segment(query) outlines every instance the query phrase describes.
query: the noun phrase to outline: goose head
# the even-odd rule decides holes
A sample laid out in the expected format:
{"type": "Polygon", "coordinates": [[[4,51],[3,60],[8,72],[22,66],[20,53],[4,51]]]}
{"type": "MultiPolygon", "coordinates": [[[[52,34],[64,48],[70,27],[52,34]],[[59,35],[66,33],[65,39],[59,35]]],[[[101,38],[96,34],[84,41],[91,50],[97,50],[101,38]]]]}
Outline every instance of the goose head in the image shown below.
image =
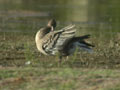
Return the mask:
{"type": "Polygon", "coordinates": [[[52,28],[50,29],[53,31],[56,26],[56,22],[55,19],[52,19],[48,22],[47,26],[52,28]]]}

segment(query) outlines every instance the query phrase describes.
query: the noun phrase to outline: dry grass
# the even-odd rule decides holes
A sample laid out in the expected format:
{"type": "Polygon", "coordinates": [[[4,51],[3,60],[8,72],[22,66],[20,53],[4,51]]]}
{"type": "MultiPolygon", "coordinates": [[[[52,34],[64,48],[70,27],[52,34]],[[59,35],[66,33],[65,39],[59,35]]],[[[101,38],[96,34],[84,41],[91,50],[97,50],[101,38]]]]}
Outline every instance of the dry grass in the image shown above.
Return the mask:
{"type": "Polygon", "coordinates": [[[105,37],[99,38],[95,36],[92,37],[91,41],[93,41],[96,46],[94,50],[95,50],[95,52],[91,54],[85,52],[81,52],[81,53],[75,56],[70,56],[68,60],[63,60],[62,64],[58,64],[58,57],[56,56],[44,56],[39,53],[36,48],[34,40],[34,34],[26,34],[10,33],[1,33],[0,38],[0,68],[0,89],[3,90],[59,90],[110,90],[119,90],[120,88],[119,83],[120,85],[120,73],[118,69],[120,68],[120,59],[119,61],[120,55],[120,51],[119,34],[113,37],[108,39],[109,38],[102,39],[105,37]],[[31,62],[30,64],[26,64],[27,62],[31,62]]]}
{"type": "Polygon", "coordinates": [[[119,90],[120,88],[119,83],[120,85],[120,74],[119,70],[101,69],[92,69],[74,68],[41,68],[27,67],[23,67],[21,68],[9,68],[8,70],[4,68],[4,71],[2,68],[0,71],[1,80],[0,83],[0,88],[3,90],[40,90],[52,90],[50,89],[59,90],[80,90],[112,90],[112,87],[114,90],[118,89],[119,90]]]}
{"type": "MultiPolygon", "coordinates": [[[[36,34],[19,34],[19,36],[18,37],[18,33],[6,33],[0,35],[0,55],[0,62],[1,66],[24,66],[25,64],[25,62],[30,61],[31,63],[31,65],[35,66],[50,67],[48,66],[54,67],[58,66],[58,57],[56,56],[46,56],[42,55],[37,51],[36,46],[34,40],[34,35],[36,34]]],[[[93,36],[92,39],[89,40],[94,41],[95,46],[94,51],[94,53],[90,53],[82,52],[76,56],[70,56],[68,60],[63,60],[63,67],[81,67],[98,68],[110,68],[114,69],[116,68],[120,68],[120,59],[119,61],[120,55],[120,44],[119,39],[120,41],[119,35],[119,34],[111,38],[107,37],[96,38],[96,36],[93,36]]]]}

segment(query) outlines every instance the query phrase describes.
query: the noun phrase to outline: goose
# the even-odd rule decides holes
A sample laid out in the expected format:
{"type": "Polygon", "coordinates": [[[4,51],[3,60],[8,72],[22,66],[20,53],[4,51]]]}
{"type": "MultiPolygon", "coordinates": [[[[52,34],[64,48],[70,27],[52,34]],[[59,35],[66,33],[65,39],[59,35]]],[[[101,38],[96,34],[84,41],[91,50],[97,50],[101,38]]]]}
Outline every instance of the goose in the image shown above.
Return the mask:
{"type": "Polygon", "coordinates": [[[67,56],[68,56],[74,53],[77,47],[80,50],[78,51],[84,50],[90,52],[91,52],[94,50],[91,48],[95,46],[91,44],[90,44],[85,41],[85,39],[87,39],[91,36],[89,35],[80,36],[76,37],[75,34],[76,30],[75,25],[72,25],[72,24],[65,27],[59,30],[55,30],[56,24],[56,23],[55,19],[52,19],[48,22],[47,26],[42,28],[36,33],[35,40],[38,51],[45,55],[56,55],[58,52],[60,56],[59,57],[61,62],[62,57],[67,56]]]}

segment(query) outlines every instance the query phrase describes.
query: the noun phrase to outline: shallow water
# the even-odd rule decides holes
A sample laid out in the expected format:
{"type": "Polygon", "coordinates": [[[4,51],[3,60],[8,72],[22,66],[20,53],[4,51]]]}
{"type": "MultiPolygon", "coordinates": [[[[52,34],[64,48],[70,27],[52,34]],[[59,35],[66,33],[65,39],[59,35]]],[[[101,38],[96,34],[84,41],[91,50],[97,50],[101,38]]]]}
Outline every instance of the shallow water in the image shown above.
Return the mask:
{"type": "Polygon", "coordinates": [[[120,4],[119,6],[120,1],[118,0],[106,0],[108,1],[102,0],[58,0],[35,0],[37,1],[31,0],[0,0],[0,32],[28,32],[26,33],[36,32],[37,30],[45,25],[49,19],[54,18],[56,19],[58,24],[58,28],[60,28],[66,25],[73,23],[78,27],[78,31],[81,33],[86,32],[92,33],[93,32],[100,34],[101,32],[104,33],[108,33],[108,35],[112,33],[116,33],[120,31],[119,28],[120,18],[120,14],[119,9],[120,11],[120,4]]]}

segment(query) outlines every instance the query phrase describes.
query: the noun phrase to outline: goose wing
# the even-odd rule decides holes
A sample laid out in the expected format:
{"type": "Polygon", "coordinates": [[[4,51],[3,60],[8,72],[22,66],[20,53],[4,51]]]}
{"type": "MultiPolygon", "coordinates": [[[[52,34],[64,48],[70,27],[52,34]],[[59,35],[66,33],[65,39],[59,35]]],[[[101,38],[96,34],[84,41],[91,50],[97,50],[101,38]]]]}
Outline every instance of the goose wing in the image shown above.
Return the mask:
{"type": "Polygon", "coordinates": [[[64,45],[68,40],[69,42],[69,39],[73,38],[75,36],[76,28],[75,30],[75,25],[70,25],[66,27],[61,29],[62,30],[54,31],[53,31],[47,34],[44,38],[42,47],[45,52],[49,54],[53,55],[64,47],[64,45]]]}

